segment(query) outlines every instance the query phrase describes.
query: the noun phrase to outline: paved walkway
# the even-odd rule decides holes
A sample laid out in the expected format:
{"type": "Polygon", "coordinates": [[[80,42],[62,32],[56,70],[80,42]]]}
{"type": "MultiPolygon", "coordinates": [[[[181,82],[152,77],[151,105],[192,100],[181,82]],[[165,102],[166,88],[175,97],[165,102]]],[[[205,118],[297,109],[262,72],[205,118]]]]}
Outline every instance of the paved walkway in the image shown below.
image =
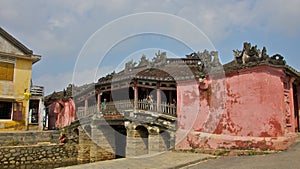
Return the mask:
{"type": "Polygon", "coordinates": [[[206,154],[193,153],[173,152],[165,152],[160,154],[152,156],[146,157],[148,156],[136,158],[127,158],[112,160],[103,161],[92,163],[73,166],[65,167],[63,168],[68,169],[96,169],[94,168],[101,169],[158,169],[177,168],[181,168],[181,167],[189,165],[198,163],[201,161],[213,158],[215,158],[214,156],[206,154]]]}
{"type": "Polygon", "coordinates": [[[103,169],[162,169],[171,168],[194,169],[204,168],[208,169],[261,169],[259,168],[268,169],[293,169],[300,168],[300,137],[289,149],[281,152],[271,154],[248,156],[226,156],[217,158],[213,156],[206,154],[175,152],[167,152],[154,156],[147,157],[141,158],[128,158],[113,160],[99,162],[93,163],[74,166],[64,167],[67,169],[92,169],[96,168],[103,169]]]}
{"type": "Polygon", "coordinates": [[[201,168],[208,169],[299,169],[300,167],[300,140],[298,139],[296,143],[288,149],[284,151],[272,154],[261,155],[249,156],[235,156],[221,157],[217,159],[213,160],[209,160],[190,165],[183,167],[183,169],[203,169],[201,168]]]}

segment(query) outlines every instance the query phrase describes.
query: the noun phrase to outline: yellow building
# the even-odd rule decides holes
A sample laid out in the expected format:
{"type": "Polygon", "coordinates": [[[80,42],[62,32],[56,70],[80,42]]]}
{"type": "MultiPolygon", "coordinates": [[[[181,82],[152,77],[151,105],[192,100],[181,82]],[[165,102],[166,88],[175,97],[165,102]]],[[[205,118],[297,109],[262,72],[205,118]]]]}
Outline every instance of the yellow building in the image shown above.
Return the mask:
{"type": "MultiPolygon", "coordinates": [[[[25,130],[29,128],[30,122],[32,117],[29,115],[30,109],[30,100],[31,96],[30,92],[32,87],[31,84],[32,67],[34,63],[38,62],[41,58],[41,56],[33,54],[33,51],[29,49],[17,40],[10,34],[0,27],[0,130],[25,130]]],[[[40,101],[40,97],[34,99],[40,101]]]]}

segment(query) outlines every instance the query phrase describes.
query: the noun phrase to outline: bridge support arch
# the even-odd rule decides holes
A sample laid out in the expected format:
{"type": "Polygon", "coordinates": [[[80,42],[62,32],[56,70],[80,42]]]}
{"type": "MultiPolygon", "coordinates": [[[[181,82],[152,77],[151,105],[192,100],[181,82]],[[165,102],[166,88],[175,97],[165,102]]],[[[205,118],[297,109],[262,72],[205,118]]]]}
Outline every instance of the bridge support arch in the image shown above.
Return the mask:
{"type": "Polygon", "coordinates": [[[172,134],[168,132],[161,129],[160,127],[148,124],[141,124],[133,122],[126,122],[125,124],[127,131],[126,157],[134,157],[143,155],[159,153],[162,152],[167,151],[173,146],[173,142],[175,134],[172,134]]]}

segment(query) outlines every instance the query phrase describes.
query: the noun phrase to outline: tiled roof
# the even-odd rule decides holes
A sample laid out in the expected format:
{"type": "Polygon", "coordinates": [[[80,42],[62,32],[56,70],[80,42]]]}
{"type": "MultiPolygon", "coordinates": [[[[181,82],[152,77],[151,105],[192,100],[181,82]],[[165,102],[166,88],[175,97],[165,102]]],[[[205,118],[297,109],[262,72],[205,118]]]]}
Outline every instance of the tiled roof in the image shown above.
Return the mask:
{"type": "Polygon", "coordinates": [[[139,67],[135,67],[127,71],[124,70],[118,73],[114,73],[101,78],[98,82],[100,84],[126,80],[136,79],[151,80],[167,81],[184,80],[193,79],[200,73],[197,66],[198,65],[186,64],[182,62],[178,63],[171,62],[157,67],[145,66],[139,67]]]}

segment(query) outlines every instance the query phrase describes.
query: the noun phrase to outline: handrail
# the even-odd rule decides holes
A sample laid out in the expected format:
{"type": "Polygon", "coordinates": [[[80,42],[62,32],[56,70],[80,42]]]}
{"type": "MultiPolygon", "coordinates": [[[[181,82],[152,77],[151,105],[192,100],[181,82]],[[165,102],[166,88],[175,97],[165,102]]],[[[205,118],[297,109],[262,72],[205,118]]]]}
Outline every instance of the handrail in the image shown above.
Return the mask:
{"type": "MultiPolygon", "coordinates": [[[[118,101],[108,102],[98,108],[98,104],[92,105],[90,106],[85,109],[85,107],[78,107],[77,113],[76,114],[77,118],[80,118],[92,115],[93,114],[101,111],[104,114],[118,114],[126,110],[133,111],[134,109],[134,105],[133,100],[122,100],[118,101]]],[[[150,103],[145,100],[139,100],[137,104],[137,110],[142,110],[151,112],[155,112],[164,114],[176,117],[177,116],[176,111],[176,105],[168,103],[162,102],[158,110],[156,102],[150,103]]]]}

